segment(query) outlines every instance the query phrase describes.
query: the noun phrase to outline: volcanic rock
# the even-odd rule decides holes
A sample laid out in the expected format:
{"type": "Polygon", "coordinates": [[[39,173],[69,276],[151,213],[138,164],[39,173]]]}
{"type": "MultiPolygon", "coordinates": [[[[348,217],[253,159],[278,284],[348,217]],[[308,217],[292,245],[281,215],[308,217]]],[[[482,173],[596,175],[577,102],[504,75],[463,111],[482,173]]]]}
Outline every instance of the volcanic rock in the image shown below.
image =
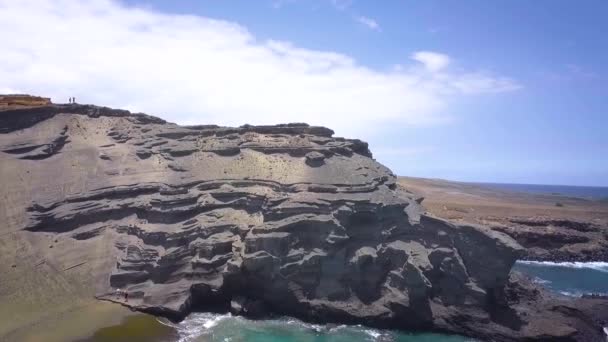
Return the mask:
{"type": "Polygon", "coordinates": [[[0,195],[6,200],[1,218],[15,238],[41,245],[50,236],[60,242],[46,255],[48,265],[62,265],[62,271],[82,269],[88,274],[80,280],[83,286],[95,287],[98,298],[121,303],[131,308],[179,320],[195,310],[219,309],[256,316],[269,312],[291,315],[312,321],[361,323],[381,327],[443,331],[502,341],[530,338],[576,340],[601,338],[599,308],[606,303],[598,299],[578,307],[563,300],[556,307],[554,299],[509,273],[523,248],[509,236],[479,225],[455,224],[426,214],[419,199],[396,184],[396,175],[373,159],[366,142],[334,137],[331,129],[300,124],[231,127],[207,126],[179,126],[148,115],[88,105],[47,105],[0,111],[0,145],[3,183],[0,195]],[[129,293],[128,301],[115,293],[117,287],[129,293]],[[542,318],[546,314],[552,325],[542,318]]]}

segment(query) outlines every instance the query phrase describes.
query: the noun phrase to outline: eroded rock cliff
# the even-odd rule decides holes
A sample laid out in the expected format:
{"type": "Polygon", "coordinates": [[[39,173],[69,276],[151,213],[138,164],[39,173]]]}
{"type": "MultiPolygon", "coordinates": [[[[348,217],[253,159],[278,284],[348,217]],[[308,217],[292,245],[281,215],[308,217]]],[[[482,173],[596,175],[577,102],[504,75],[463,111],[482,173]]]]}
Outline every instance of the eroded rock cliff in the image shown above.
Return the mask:
{"type": "MultiPolygon", "coordinates": [[[[3,179],[17,182],[1,187],[7,210],[2,213],[12,234],[34,241],[51,238],[49,248],[60,248],[63,252],[46,253],[48,264],[61,264],[64,272],[87,263],[93,247],[104,261],[86,269],[92,276],[82,281],[94,287],[98,298],[119,302],[138,310],[180,319],[193,310],[228,309],[240,314],[261,315],[271,312],[294,315],[308,320],[351,322],[408,329],[440,330],[499,340],[530,338],[600,338],[598,318],[585,311],[573,316],[567,309],[553,310],[549,296],[510,278],[510,270],[522,249],[512,238],[481,226],[455,224],[427,215],[416,197],[396,184],[392,172],[374,160],[365,142],[335,137],[330,129],[299,124],[237,127],[199,126],[181,127],[147,115],[87,105],[49,105],[0,111],[0,145],[3,179]],[[555,329],[527,315],[532,312],[560,322],[567,320],[569,328],[555,329]],[[116,287],[129,292],[128,300],[116,294],[116,287]]],[[[592,301],[594,309],[605,302],[592,301]]]]}

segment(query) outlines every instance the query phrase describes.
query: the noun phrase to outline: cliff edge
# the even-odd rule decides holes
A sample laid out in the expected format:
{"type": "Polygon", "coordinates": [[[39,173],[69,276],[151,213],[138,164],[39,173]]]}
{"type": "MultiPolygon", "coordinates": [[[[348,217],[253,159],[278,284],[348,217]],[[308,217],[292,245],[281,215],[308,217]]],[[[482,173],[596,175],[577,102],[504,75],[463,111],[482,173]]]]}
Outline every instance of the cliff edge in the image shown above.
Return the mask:
{"type": "MultiPolygon", "coordinates": [[[[555,298],[509,271],[523,249],[510,237],[482,226],[456,224],[428,215],[415,196],[397,184],[395,174],[373,159],[365,141],[333,137],[332,130],[298,123],[269,126],[179,126],[151,116],[91,105],[45,105],[7,108],[0,111],[1,219],[7,223],[0,233],[2,257],[5,272],[44,272],[52,282],[73,282],[83,292],[139,310],[180,320],[193,310],[230,310],[238,315],[261,316],[274,312],[322,322],[350,322],[382,327],[452,332],[485,339],[504,340],[600,340],[607,301],[586,299],[575,301],[555,298]],[[116,294],[116,288],[129,292],[128,298],[116,294]]],[[[21,285],[17,278],[0,283],[0,300],[5,301],[21,285]]]]}

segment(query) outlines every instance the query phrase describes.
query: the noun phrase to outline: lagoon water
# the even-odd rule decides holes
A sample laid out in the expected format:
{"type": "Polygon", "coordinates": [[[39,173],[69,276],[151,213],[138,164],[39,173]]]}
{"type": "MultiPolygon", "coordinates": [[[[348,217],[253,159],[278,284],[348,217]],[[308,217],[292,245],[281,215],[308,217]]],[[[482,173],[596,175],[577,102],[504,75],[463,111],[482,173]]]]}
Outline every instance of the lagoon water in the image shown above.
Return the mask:
{"type": "Polygon", "coordinates": [[[377,342],[457,342],[474,341],[465,337],[434,334],[411,334],[393,331],[373,329],[361,326],[333,325],[321,325],[309,324],[293,318],[282,318],[262,320],[251,320],[241,317],[236,317],[229,314],[194,313],[181,323],[174,325],[180,335],[179,342],[307,342],[377,342]]]}

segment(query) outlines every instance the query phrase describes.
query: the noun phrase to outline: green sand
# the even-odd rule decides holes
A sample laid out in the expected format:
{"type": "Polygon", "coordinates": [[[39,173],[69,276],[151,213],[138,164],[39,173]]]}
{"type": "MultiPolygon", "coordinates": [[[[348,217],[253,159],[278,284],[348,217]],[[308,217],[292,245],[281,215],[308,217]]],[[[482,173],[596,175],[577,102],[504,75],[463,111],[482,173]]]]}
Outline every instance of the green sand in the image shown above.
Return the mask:
{"type": "Polygon", "coordinates": [[[177,340],[178,336],[176,331],[172,328],[166,325],[159,323],[156,317],[143,314],[138,314],[126,318],[122,323],[97,330],[93,336],[83,340],[83,342],[150,342],[173,341],[177,340]]]}
{"type": "Polygon", "coordinates": [[[159,323],[157,319],[153,316],[142,314],[139,314],[128,317],[120,324],[100,329],[89,338],[82,340],[84,342],[153,342],[176,341],[178,337],[177,332],[172,328],[166,325],[159,323]]]}

